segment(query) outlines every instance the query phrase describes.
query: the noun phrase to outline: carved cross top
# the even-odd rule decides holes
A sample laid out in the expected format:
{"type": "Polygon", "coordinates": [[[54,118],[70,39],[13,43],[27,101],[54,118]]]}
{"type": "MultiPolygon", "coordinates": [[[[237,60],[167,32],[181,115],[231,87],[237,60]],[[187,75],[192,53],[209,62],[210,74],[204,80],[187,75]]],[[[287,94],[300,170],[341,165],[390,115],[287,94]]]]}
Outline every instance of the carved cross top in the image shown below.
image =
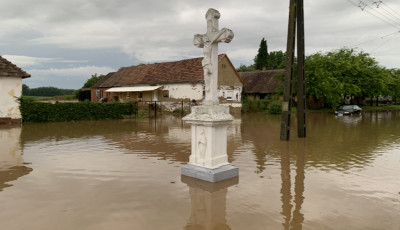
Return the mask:
{"type": "Polygon", "coordinates": [[[207,34],[198,34],[194,35],[194,45],[200,48],[203,48],[204,56],[202,63],[203,68],[204,72],[205,86],[206,95],[204,104],[218,104],[217,86],[218,80],[218,43],[221,42],[229,43],[233,39],[234,35],[230,29],[224,28],[219,31],[219,22],[220,14],[217,10],[210,8],[207,12],[205,16],[207,23],[207,34]]]}

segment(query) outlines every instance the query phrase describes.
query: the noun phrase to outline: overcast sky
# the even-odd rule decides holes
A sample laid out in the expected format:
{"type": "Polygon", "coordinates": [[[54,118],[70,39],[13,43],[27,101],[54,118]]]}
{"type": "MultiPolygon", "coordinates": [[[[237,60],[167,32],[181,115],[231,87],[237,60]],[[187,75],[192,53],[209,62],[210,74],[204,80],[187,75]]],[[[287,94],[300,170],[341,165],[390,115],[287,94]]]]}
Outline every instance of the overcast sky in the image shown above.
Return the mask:
{"type": "MultiPolygon", "coordinates": [[[[289,0],[232,0],[228,1],[206,0],[201,1],[185,0],[51,0],[1,0],[0,17],[0,54],[33,76],[23,82],[32,88],[43,86],[77,89],[94,73],[103,74],[117,70],[121,67],[147,63],[173,61],[202,56],[202,50],[193,45],[193,34],[206,33],[206,22],[204,16],[209,7],[221,11],[220,28],[225,27],[231,29],[236,35],[230,44],[220,44],[218,53],[226,53],[237,68],[240,64],[252,64],[262,38],[267,39],[269,51],[286,50],[286,45],[289,4],[289,0]]],[[[400,0],[363,0],[364,5],[357,0],[305,0],[305,34],[306,54],[330,51],[344,47],[357,48],[361,51],[369,53],[383,66],[390,68],[400,68],[400,0]]]]}

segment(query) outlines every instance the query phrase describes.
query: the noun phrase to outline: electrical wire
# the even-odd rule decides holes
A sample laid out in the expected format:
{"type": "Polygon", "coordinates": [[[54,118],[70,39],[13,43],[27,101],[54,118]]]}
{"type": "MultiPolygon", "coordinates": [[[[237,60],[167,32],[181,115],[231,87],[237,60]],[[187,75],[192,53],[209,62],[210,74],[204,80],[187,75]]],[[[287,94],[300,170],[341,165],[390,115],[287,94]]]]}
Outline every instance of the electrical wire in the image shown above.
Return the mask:
{"type": "MultiPolygon", "coordinates": [[[[394,24],[398,24],[400,27],[400,22],[396,21],[398,20],[397,18],[393,19],[389,16],[388,16],[385,14],[377,10],[379,9],[375,8],[374,8],[362,1],[360,1],[360,3],[364,3],[366,7],[373,9],[371,10],[377,13],[390,21],[396,23],[394,24]]],[[[374,5],[374,1],[370,0],[370,3],[371,1],[374,5]]],[[[394,16],[392,15],[391,15],[392,17],[394,16]]],[[[381,0],[380,2],[382,2],[381,0]]],[[[382,9],[381,7],[380,9],[382,9]]]]}
{"type": "MultiPolygon", "coordinates": [[[[379,1],[381,4],[376,7],[390,15],[392,17],[396,19],[396,20],[400,20],[400,15],[395,12],[393,13],[386,9],[386,6],[383,1],[379,1]],[[379,7],[380,6],[382,7],[379,7]]],[[[377,2],[376,1],[370,0],[369,1],[373,3],[373,4],[377,2]]]]}
{"type": "Polygon", "coordinates": [[[360,45],[372,42],[382,39],[383,39],[390,36],[397,34],[397,35],[400,34],[400,30],[386,35],[384,35],[378,38],[373,39],[359,43],[351,46],[351,47],[355,47],[360,45]]]}
{"type": "MultiPolygon", "coordinates": [[[[391,22],[382,18],[375,14],[374,14],[364,7],[364,9],[362,8],[363,11],[370,14],[371,15],[377,18],[381,21],[396,28],[396,29],[400,28],[400,23],[398,23],[394,21],[396,24],[394,24],[391,22]],[[397,23],[399,25],[396,25],[397,23]]],[[[360,5],[353,2],[354,1],[348,0],[347,1],[354,5],[358,7],[360,7],[360,5]]],[[[365,3],[361,0],[360,0],[360,4],[361,3],[367,4],[365,3]]]]}
{"type": "Polygon", "coordinates": [[[397,34],[391,37],[385,41],[381,44],[371,51],[370,50],[371,53],[376,51],[377,50],[390,41],[395,37],[399,35],[400,31],[397,33],[397,34]]]}
{"type": "Polygon", "coordinates": [[[400,17],[400,16],[399,12],[398,14],[397,11],[393,10],[390,6],[386,5],[384,2],[382,2],[384,6],[388,8],[395,14],[400,17]]]}

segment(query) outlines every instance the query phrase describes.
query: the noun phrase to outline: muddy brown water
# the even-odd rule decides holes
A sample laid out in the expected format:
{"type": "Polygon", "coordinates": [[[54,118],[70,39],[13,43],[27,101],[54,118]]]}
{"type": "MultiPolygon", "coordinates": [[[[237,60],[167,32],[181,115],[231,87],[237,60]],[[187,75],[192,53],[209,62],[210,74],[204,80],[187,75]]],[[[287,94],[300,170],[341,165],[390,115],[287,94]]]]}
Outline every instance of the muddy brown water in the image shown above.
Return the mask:
{"type": "Polygon", "coordinates": [[[183,124],[179,117],[163,116],[156,119],[91,121],[62,123],[39,123],[10,127],[0,127],[0,229],[12,230],[27,229],[33,230],[110,229],[172,229],[211,229],[215,230],[230,229],[379,229],[400,230],[400,112],[364,112],[362,116],[348,117],[336,117],[332,114],[312,113],[307,116],[307,139],[296,138],[296,127],[292,127],[291,142],[279,142],[280,116],[257,114],[244,115],[233,122],[228,129],[228,147],[229,161],[240,169],[239,178],[211,184],[180,176],[180,168],[187,163],[190,153],[190,126],[183,124]]]}

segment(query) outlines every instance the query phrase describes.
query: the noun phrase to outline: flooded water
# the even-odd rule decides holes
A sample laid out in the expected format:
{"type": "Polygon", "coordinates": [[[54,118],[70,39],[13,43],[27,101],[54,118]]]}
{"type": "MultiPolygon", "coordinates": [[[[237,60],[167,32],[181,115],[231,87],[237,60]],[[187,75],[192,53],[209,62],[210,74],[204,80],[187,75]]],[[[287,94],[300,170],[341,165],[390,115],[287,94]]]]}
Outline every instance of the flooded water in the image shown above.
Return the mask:
{"type": "Polygon", "coordinates": [[[212,184],[181,176],[179,169],[188,162],[191,142],[190,126],[183,124],[179,117],[165,116],[156,119],[91,121],[63,123],[25,124],[21,127],[0,127],[0,229],[11,230],[61,230],[82,229],[95,230],[156,229],[187,230],[198,229],[217,230],[236,229],[240,230],[277,229],[379,229],[400,230],[400,112],[366,112],[360,117],[335,117],[331,114],[313,113],[308,115],[307,139],[297,139],[296,127],[292,127],[291,142],[279,142],[280,126],[280,116],[258,114],[244,115],[228,127],[228,147],[229,161],[240,169],[239,178],[212,184]]]}

